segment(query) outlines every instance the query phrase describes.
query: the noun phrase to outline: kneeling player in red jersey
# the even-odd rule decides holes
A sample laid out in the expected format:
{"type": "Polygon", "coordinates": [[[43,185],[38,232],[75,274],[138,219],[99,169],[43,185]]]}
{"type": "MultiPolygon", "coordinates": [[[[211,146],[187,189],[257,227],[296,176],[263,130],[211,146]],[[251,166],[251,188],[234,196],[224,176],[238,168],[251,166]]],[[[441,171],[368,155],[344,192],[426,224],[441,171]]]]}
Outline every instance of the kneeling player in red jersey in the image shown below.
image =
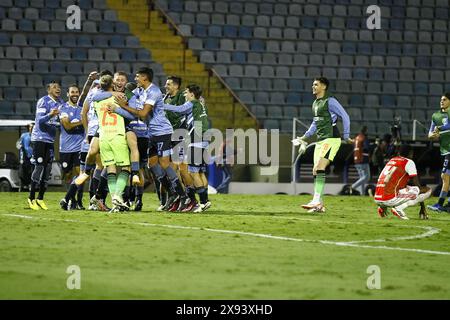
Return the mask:
{"type": "Polygon", "coordinates": [[[388,207],[393,214],[401,219],[409,220],[404,211],[407,207],[420,203],[421,208],[419,213],[420,219],[427,219],[428,217],[424,203],[424,200],[431,196],[431,189],[428,187],[421,187],[417,174],[417,170],[414,161],[408,158],[411,150],[410,146],[406,145],[402,145],[399,151],[399,155],[390,159],[380,174],[377,182],[375,194],[375,201],[378,205],[378,214],[382,217],[386,217],[388,207]],[[406,185],[411,178],[415,186],[406,185]]]}

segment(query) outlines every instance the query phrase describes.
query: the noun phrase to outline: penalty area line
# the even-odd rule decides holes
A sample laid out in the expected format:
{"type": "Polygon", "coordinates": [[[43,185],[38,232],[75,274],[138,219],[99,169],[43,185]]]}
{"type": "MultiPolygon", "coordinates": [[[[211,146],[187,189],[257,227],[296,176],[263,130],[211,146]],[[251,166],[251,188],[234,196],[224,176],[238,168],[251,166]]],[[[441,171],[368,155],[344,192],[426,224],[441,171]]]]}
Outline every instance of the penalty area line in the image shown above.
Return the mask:
{"type": "MultiPolygon", "coordinates": [[[[185,226],[178,225],[156,224],[144,222],[121,222],[123,223],[144,226],[166,228],[175,229],[190,230],[203,231],[226,234],[234,234],[253,237],[286,241],[299,242],[318,243],[328,245],[333,245],[343,247],[349,247],[369,249],[376,249],[398,251],[411,252],[425,254],[450,255],[450,252],[410,248],[365,245],[352,242],[340,242],[325,240],[316,240],[296,238],[281,236],[277,236],[268,234],[264,234],[232,230],[219,229],[199,227],[185,226]]],[[[14,214],[2,214],[3,216],[16,217],[16,218],[55,221],[82,223],[87,223],[84,221],[75,220],[69,219],[60,219],[46,218],[14,214]]],[[[114,221],[109,221],[109,223],[114,224],[114,221]]]]}

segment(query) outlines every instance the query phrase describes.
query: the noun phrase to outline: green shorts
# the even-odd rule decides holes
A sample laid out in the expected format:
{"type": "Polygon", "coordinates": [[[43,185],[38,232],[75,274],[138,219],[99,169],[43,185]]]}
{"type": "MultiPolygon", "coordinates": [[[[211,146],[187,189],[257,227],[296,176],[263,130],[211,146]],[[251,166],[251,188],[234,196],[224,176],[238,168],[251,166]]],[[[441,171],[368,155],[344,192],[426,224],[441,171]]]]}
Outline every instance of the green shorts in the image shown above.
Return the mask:
{"type": "Polygon", "coordinates": [[[100,152],[101,160],[104,167],[112,165],[121,166],[129,166],[130,164],[129,150],[125,136],[119,135],[114,138],[113,140],[99,139],[100,152]]]}
{"type": "Polygon", "coordinates": [[[339,138],[328,138],[323,140],[316,143],[314,153],[314,165],[317,165],[320,159],[321,158],[323,158],[333,161],[340,147],[341,143],[341,139],[339,138]]]}

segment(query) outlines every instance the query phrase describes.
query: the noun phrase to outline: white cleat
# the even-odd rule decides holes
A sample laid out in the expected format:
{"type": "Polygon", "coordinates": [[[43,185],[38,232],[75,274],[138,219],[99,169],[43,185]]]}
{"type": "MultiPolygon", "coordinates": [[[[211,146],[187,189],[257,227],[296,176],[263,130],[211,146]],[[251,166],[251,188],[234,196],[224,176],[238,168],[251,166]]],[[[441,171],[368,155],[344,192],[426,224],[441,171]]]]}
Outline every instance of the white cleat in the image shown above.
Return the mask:
{"type": "Polygon", "coordinates": [[[409,219],[406,215],[404,211],[396,208],[391,208],[391,210],[392,214],[403,220],[409,220],[409,219]]]}
{"type": "Polygon", "coordinates": [[[320,204],[312,208],[307,211],[309,213],[325,213],[326,210],[324,206],[322,205],[324,204],[320,204]]]}
{"type": "Polygon", "coordinates": [[[125,209],[129,209],[129,206],[124,202],[122,197],[117,195],[114,195],[112,199],[113,208],[125,209]]]}
{"type": "Polygon", "coordinates": [[[193,208],[193,212],[197,213],[205,211],[210,208],[212,204],[211,203],[210,201],[209,201],[204,204],[198,204],[193,208]]]}
{"type": "Polygon", "coordinates": [[[161,212],[165,210],[164,209],[165,206],[161,204],[156,210],[157,212],[161,212]]]}
{"type": "Polygon", "coordinates": [[[320,202],[317,202],[311,201],[307,204],[301,205],[302,208],[308,210],[315,208],[322,205],[320,202]]]}

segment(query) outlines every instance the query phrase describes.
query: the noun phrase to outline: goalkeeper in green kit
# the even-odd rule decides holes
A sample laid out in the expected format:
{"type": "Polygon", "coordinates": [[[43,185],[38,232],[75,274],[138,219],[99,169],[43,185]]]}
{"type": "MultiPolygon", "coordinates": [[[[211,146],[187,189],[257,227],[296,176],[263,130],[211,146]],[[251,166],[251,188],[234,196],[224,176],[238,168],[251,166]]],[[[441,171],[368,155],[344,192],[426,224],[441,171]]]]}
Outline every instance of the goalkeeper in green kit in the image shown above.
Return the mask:
{"type": "MultiPolygon", "coordinates": [[[[126,138],[124,116],[132,121],[135,117],[118,106],[114,101],[114,96],[94,103],[94,108],[99,120],[99,139],[100,153],[102,164],[107,168],[108,186],[112,199],[113,208],[112,212],[121,211],[129,207],[123,202],[122,194],[127,184],[130,174],[130,158],[128,146],[126,138]],[[121,169],[119,173],[116,172],[119,167],[121,169]]],[[[100,85],[102,90],[112,92],[113,90],[113,80],[111,76],[105,75],[100,78],[100,85]]]]}
{"type": "Polygon", "coordinates": [[[343,124],[343,138],[349,143],[354,142],[349,138],[350,130],[350,120],[348,115],[338,100],[327,92],[329,85],[329,80],[324,77],[319,77],[313,80],[312,91],[316,98],[312,106],[312,110],[314,118],[309,128],[302,137],[297,138],[292,141],[294,145],[300,145],[300,153],[305,151],[308,143],[306,140],[315,134],[317,135],[317,140],[314,152],[314,164],[313,168],[314,184],[314,196],[312,201],[301,206],[309,212],[325,212],[322,196],[324,191],[325,182],[326,178],[325,171],[328,166],[334,159],[341,145],[341,135],[336,125],[339,116],[342,120],[343,124]]]}

